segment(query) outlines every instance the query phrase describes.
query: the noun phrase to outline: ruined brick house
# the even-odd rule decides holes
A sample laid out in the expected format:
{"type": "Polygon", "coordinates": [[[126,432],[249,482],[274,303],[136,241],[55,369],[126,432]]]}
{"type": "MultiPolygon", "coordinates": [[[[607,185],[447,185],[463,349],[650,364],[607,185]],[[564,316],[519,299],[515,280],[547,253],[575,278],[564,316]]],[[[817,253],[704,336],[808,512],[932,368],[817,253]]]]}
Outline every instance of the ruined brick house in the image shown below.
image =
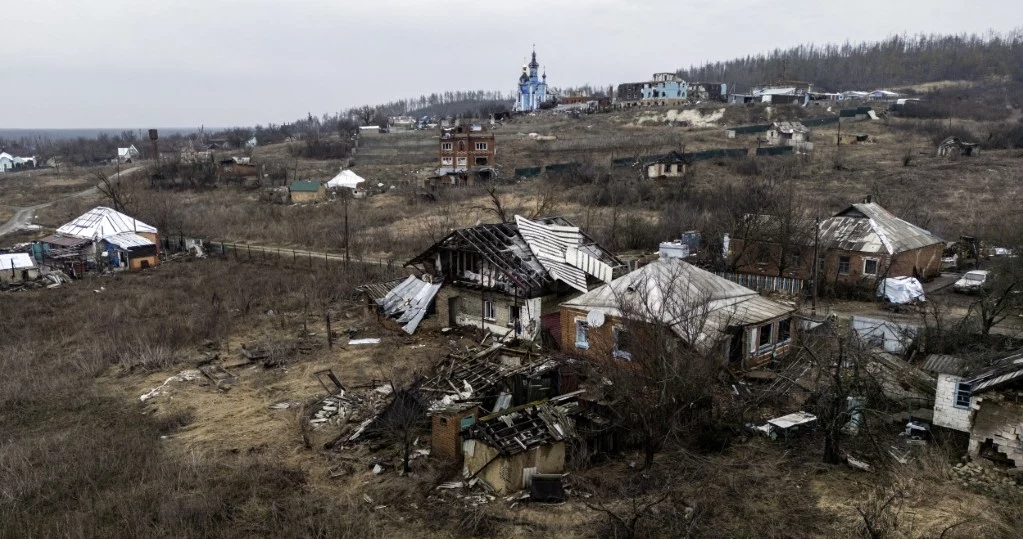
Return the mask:
{"type": "Polygon", "coordinates": [[[929,356],[923,368],[938,375],[934,409],[934,425],[968,433],[970,437],[968,449],[971,458],[983,457],[1023,469],[1023,353],[1016,353],[982,367],[972,367],[963,359],[947,356],[929,356]]]}
{"type": "Polygon", "coordinates": [[[443,128],[439,140],[439,166],[443,169],[452,169],[452,171],[464,171],[476,167],[493,167],[496,154],[496,143],[494,135],[486,131],[485,126],[478,124],[470,125],[460,125],[449,128],[443,128]]]}
{"type": "Polygon", "coordinates": [[[897,217],[881,206],[869,201],[853,205],[820,223],[815,234],[813,221],[803,218],[786,219],[773,216],[750,216],[751,224],[731,240],[729,261],[740,273],[784,277],[806,280],[813,278],[814,251],[818,251],[817,261],[821,283],[839,283],[873,288],[878,280],[885,277],[909,276],[925,279],[939,275],[944,241],[930,232],[897,217]]]}
{"type": "Polygon", "coordinates": [[[722,364],[738,368],[758,367],[793,350],[796,339],[795,306],[763,297],[749,289],[678,259],[664,258],[649,264],[607,284],[562,304],[561,319],[562,348],[571,354],[593,360],[616,359],[631,360],[634,337],[630,333],[641,324],[661,324],[669,326],[683,344],[720,357],[722,364]]]}
{"type": "MultiPolygon", "coordinates": [[[[539,336],[544,326],[557,333],[560,303],[611,280],[625,271],[627,266],[568,221],[559,217],[532,220],[516,216],[514,221],[456,230],[407,263],[421,272],[424,278],[439,288],[429,300],[415,302],[419,307],[429,309],[431,324],[442,326],[475,326],[501,336],[511,333],[531,341],[539,336]]],[[[389,316],[400,311],[392,309],[389,316]]]]}

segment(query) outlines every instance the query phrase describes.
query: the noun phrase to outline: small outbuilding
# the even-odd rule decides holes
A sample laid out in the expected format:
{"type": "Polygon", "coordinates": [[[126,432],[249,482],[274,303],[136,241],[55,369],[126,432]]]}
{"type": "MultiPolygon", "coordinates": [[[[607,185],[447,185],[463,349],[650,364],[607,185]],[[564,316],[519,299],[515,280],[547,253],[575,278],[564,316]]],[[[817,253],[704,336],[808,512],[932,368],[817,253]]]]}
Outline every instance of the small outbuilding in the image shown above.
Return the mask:
{"type": "Polygon", "coordinates": [[[325,188],[321,182],[310,180],[295,180],[289,187],[290,198],[292,203],[307,203],[321,201],[325,199],[325,188]]]}
{"type": "Polygon", "coordinates": [[[937,155],[941,157],[975,156],[979,154],[979,144],[966,142],[963,141],[957,137],[953,136],[946,139],[938,146],[937,155]]]}
{"type": "Polygon", "coordinates": [[[39,277],[39,269],[31,255],[28,253],[9,253],[5,254],[0,254],[0,282],[9,283],[16,283],[33,280],[39,277]]]}

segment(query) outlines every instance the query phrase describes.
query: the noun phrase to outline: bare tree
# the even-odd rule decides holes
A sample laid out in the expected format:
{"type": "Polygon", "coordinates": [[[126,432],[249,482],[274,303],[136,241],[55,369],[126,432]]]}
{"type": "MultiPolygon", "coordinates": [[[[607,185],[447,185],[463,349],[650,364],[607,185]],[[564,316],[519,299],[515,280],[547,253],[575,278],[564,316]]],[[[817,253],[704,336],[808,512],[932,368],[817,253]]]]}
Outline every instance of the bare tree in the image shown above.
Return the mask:
{"type": "Polygon", "coordinates": [[[98,180],[97,189],[104,197],[108,199],[115,210],[124,213],[131,213],[136,207],[138,196],[133,177],[128,176],[123,173],[116,175],[108,176],[101,170],[96,170],[91,174],[98,180]]]}
{"type": "Polygon", "coordinates": [[[593,343],[598,355],[607,358],[596,367],[611,383],[608,389],[617,425],[643,447],[645,469],[652,464],[655,456],[670,440],[677,439],[704,417],[711,403],[711,388],[718,364],[713,357],[715,329],[709,325],[709,296],[691,287],[681,264],[665,265],[664,274],[615,298],[620,314],[605,333],[611,337],[593,343]]]}

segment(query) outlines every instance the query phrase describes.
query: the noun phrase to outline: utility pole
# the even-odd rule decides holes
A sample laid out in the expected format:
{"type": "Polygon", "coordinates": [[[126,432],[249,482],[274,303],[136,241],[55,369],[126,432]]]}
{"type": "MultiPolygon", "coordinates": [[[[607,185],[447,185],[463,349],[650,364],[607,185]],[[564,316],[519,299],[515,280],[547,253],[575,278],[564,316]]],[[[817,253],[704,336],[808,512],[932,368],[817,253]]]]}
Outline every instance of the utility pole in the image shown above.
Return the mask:
{"type": "Polygon", "coordinates": [[[811,315],[816,316],[816,311],[818,291],[818,274],[820,266],[819,239],[820,218],[816,216],[815,221],[814,259],[813,261],[812,284],[812,298],[811,315]]]}
{"type": "Polygon", "coordinates": [[[348,211],[349,201],[349,191],[347,187],[342,187],[342,201],[344,216],[344,258],[346,269],[350,260],[350,244],[348,211]]]}

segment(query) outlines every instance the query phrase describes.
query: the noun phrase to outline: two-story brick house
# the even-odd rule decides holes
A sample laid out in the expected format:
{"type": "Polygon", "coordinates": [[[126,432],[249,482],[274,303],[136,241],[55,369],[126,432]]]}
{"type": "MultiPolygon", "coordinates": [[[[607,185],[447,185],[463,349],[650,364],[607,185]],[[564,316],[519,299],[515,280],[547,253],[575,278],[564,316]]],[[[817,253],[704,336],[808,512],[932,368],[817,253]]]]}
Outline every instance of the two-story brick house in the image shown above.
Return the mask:
{"type": "Polygon", "coordinates": [[[496,145],[494,135],[486,131],[483,125],[476,124],[462,125],[449,128],[443,128],[439,140],[439,167],[447,172],[461,172],[480,167],[489,167],[494,165],[494,159],[496,155],[496,145]]]}

